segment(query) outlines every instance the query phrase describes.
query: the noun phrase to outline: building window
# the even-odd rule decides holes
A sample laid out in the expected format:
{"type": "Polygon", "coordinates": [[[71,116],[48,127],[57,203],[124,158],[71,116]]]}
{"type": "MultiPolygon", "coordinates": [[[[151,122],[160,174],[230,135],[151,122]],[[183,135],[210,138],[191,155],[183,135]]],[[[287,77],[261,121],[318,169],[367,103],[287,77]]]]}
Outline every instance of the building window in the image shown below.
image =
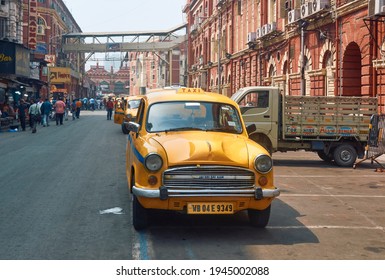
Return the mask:
{"type": "Polygon", "coordinates": [[[6,22],[6,18],[4,18],[0,17],[0,38],[2,38],[6,37],[7,28],[5,27],[7,27],[6,22]]]}
{"type": "Polygon", "coordinates": [[[37,34],[40,35],[45,35],[46,23],[44,19],[40,17],[39,16],[37,23],[38,25],[37,30],[37,34]]]}

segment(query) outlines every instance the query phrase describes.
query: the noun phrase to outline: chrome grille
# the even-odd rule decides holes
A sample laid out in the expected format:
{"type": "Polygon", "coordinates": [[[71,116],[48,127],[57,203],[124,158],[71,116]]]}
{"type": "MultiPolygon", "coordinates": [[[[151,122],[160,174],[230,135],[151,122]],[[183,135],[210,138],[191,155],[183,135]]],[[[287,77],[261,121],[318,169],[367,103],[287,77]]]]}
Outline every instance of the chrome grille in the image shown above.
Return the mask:
{"type": "Polygon", "coordinates": [[[254,173],[247,169],[234,167],[212,166],[193,166],[189,167],[184,167],[169,169],[163,173],[163,185],[167,188],[171,187],[174,188],[208,189],[234,189],[249,188],[254,186],[254,173]]]}

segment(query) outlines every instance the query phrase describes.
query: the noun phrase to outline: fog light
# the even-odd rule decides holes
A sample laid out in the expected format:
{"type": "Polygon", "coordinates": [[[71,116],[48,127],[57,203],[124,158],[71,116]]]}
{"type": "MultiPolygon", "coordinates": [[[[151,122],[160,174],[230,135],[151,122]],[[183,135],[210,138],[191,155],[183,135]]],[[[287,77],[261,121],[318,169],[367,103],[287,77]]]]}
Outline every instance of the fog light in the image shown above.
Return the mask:
{"type": "Polygon", "coordinates": [[[265,186],[268,182],[268,181],[267,177],[263,176],[261,176],[258,181],[260,187],[261,186],[265,186]]]}
{"type": "Polygon", "coordinates": [[[153,175],[152,175],[148,177],[148,183],[151,185],[156,185],[157,183],[157,177],[153,175]]]}

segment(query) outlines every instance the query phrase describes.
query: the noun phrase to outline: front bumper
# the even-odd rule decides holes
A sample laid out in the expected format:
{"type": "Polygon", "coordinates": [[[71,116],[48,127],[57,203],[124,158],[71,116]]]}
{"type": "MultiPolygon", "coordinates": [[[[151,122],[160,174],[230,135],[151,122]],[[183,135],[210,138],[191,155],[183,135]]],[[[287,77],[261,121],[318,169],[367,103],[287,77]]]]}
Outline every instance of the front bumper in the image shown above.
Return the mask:
{"type": "Polygon", "coordinates": [[[163,186],[158,189],[148,189],[140,188],[133,186],[132,190],[135,195],[139,197],[154,198],[160,198],[161,200],[165,200],[172,197],[228,197],[232,196],[243,197],[252,197],[258,200],[265,198],[272,198],[276,197],[280,195],[280,191],[278,188],[272,189],[263,189],[260,187],[245,188],[239,189],[235,188],[217,189],[204,188],[200,189],[188,189],[176,188],[174,187],[170,188],[163,186]]]}

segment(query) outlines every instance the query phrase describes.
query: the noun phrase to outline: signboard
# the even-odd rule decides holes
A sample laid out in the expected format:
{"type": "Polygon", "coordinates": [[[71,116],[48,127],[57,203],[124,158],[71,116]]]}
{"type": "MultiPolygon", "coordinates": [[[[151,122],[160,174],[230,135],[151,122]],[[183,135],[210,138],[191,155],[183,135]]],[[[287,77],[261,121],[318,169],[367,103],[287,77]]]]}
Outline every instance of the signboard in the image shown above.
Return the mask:
{"type": "Polygon", "coordinates": [[[58,67],[50,67],[49,70],[49,75],[50,83],[56,84],[63,83],[70,83],[71,81],[71,70],[70,68],[58,67]]]}
{"type": "Polygon", "coordinates": [[[29,50],[21,45],[10,42],[1,41],[0,44],[0,73],[5,74],[9,74],[22,76],[29,77],[30,75],[30,55],[29,50]]]}
{"type": "Polygon", "coordinates": [[[15,45],[16,52],[15,53],[16,57],[15,62],[15,73],[16,75],[21,76],[30,77],[31,72],[30,71],[30,51],[26,48],[20,45],[15,45]]]}
{"type": "Polygon", "coordinates": [[[33,50],[37,49],[36,48],[37,40],[37,28],[38,30],[37,21],[38,16],[37,11],[37,0],[30,0],[29,3],[29,12],[28,39],[28,47],[33,50]]]}
{"type": "Polygon", "coordinates": [[[10,74],[14,74],[15,72],[15,49],[14,44],[8,43],[10,42],[0,42],[0,73],[10,74]]]}

